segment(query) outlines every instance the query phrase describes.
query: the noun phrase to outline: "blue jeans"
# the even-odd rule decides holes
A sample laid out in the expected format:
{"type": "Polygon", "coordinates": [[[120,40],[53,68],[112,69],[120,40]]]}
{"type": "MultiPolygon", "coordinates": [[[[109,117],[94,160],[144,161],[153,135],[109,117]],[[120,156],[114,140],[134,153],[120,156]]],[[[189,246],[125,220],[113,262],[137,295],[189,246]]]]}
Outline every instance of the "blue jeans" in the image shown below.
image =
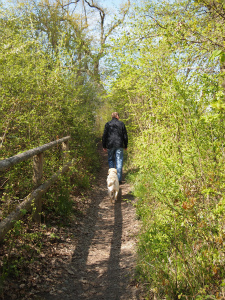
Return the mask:
{"type": "Polygon", "coordinates": [[[116,168],[117,170],[118,180],[121,181],[122,181],[122,176],[123,158],[123,148],[110,148],[112,149],[107,149],[108,153],[108,160],[109,168],[116,168]]]}

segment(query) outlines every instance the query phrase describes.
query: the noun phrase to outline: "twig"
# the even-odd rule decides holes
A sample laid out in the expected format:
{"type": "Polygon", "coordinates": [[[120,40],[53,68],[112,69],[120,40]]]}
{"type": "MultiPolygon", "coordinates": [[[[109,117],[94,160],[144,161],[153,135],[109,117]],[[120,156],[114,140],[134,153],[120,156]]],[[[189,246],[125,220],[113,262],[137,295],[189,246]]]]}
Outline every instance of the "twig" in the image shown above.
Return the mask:
{"type": "Polygon", "coordinates": [[[2,189],[5,184],[9,179],[8,177],[1,186],[0,189],[2,189]]]}

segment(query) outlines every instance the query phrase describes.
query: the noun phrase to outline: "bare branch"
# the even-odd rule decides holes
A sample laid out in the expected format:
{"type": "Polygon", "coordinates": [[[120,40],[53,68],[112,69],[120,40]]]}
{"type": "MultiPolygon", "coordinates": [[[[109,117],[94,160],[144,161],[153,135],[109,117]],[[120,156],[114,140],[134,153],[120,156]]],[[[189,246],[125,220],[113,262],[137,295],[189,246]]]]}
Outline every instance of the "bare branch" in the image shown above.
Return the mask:
{"type": "Polygon", "coordinates": [[[89,7],[98,9],[104,16],[105,14],[105,13],[103,9],[98,5],[94,3],[93,4],[93,0],[91,5],[91,3],[88,2],[90,1],[84,0],[88,5],[89,7]]]}
{"type": "Polygon", "coordinates": [[[63,4],[62,7],[63,8],[67,6],[70,6],[72,4],[76,4],[81,0],[76,0],[74,1],[66,3],[68,4],[63,4]]]}
{"type": "Polygon", "coordinates": [[[159,23],[159,21],[155,19],[155,18],[150,15],[145,15],[148,17],[149,17],[154,20],[154,21],[157,25],[163,29],[166,29],[166,27],[165,27],[159,23]]]}
{"type": "Polygon", "coordinates": [[[127,5],[127,9],[123,12],[123,16],[122,19],[120,19],[113,25],[111,27],[108,31],[107,35],[105,36],[105,40],[106,40],[108,36],[112,33],[112,31],[116,28],[121,24],[122,24],[125,18],[125,17],[127,14],[129,10],[130,6],[130,0],[128,0],[127,5]]]}

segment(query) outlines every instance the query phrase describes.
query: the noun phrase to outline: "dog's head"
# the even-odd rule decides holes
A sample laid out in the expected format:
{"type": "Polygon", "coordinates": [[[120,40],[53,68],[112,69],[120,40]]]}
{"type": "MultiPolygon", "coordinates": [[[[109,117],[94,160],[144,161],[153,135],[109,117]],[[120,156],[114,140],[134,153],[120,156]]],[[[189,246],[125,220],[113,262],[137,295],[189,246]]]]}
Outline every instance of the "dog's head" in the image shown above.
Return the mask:
{"type": "Polygon", "coordinates": [[[108,170],[108,174],[117,174],[117,169],[113,168],[111,168],[108,170]]]}

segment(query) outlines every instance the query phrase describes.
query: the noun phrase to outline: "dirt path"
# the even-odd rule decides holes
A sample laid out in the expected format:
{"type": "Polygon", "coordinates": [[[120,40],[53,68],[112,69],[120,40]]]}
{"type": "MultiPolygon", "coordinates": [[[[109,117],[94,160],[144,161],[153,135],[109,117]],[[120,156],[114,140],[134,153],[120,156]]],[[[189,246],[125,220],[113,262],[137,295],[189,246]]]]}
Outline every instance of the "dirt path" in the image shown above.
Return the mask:
{"type": "Polygon", "coordinates": [[[42,286],[42,292],[34,299],[49,300],[55,300],[59,299],[70,300],[120,300],[144,299],[140,287],[136,285],[134,278],[134,274],[136,251],[136,237],[139,229],[139,225],[136,218],[134,204],[135,200],[132,195],[129,184],[125,183],[121,187],[120,199],[115,204],[111,204],[107,194],[106,179],[108,167],[107,162],[107,154],[101,153],[102,164],[97,183],[89,195],[85,195],[85,201],[89,203],[85,218],[80,226],[79,230],[71,228],[70,231],[72,238],[68,239],[62,246],[61,253],[66,251],[66,261],[59,263],[56,269],[57,261],[54,262],[54,280],[46,281],[42,286]]]}

